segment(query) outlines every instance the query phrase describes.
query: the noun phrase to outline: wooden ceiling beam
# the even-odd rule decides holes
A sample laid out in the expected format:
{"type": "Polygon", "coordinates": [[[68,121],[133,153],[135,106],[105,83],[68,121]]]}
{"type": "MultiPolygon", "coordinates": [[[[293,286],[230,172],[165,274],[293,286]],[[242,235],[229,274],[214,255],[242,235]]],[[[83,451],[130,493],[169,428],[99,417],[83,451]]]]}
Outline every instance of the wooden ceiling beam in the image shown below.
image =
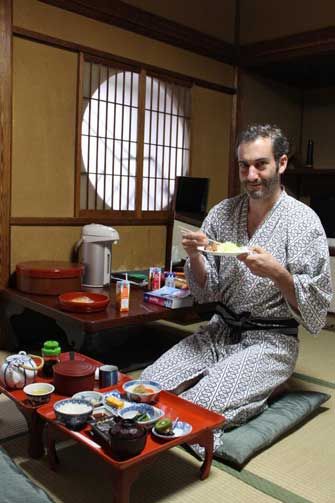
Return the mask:
{"type": "Polygon", "coordinates": [[[335,27],[331,26],[322,29],[300,33],[288,36],[241,46],[240,51],[240,64],[243,66],[251,67],[261,66],[267,63],[278,62],[320,54],[335,54],[335,27]]]}
{"type": "Polygon", "coordinates": [[[40,2],[54,6],[81,15],[134,32],[190,51],[228,64],[235,64],[235,50],[233,45],[229,43],[191,28],[138,8],[119,0],[39,0],[40,2]]]}

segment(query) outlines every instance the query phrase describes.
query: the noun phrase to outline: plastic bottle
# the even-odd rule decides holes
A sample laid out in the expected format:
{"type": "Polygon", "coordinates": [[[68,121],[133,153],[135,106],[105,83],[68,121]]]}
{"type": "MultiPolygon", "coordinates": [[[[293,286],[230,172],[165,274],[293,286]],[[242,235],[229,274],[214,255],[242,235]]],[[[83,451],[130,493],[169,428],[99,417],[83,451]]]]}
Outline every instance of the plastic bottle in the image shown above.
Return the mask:
{"type": "Polygon", "coordinates": [[[53,371],[52,366],[60,362],[61,347],[57,341],[53,340],[49,340],[45,341],[41,351],[42,356],[44,360],[44,365],[42,371],[43,376],[48,377],[53,377],[53,371]]]}
{"type": "Polygon", "coordinates": [[[170,287],[175,287],[175,273],[171,272],[167,272],[169,273],[165,273],[165,286],[170,287]]]}

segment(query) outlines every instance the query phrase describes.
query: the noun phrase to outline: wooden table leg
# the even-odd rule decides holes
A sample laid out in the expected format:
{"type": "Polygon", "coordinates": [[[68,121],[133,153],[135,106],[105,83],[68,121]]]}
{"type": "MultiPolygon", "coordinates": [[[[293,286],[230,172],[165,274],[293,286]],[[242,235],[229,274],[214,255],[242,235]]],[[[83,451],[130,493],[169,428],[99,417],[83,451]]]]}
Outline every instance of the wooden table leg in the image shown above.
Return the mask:
{"type": "Polygon", "coordinates": [[[130,492],[133,483],[137,478],[143,467],[142,465],[134,465],[122,470],[113,470],[112,474],[112,478],[114,497],[113,503],[129,503],[130,492]]]}
{"type": "Polygon", "coordinates": [[[36,408],[21,407],[19,403],[15,403],[18,409],[24,416],[26,420],[28,427],[29,436],[28,451],[29,456],[34,459],[38,459],[44,455],[43,430],[44,430],[45,422],[37,412],[36,408]]]}
{"type": "Polygon", "coordinates": [[[196,441],[200,446],[204,447],[205,451],[205,456],[204,461],[200,469],[200,479],[203,480],[208,477],[210,470],[213,457],[213,447],[214,439],[212,430],[203,433],[196,441]]]}
{"type": "Polygon", "coordinates": [[[48,423],[46,432],[47,438],[47,455],[50,468],[54,471],[56,471],[59,460],[55,446],[56,444],[55,436],[53,434],[53,430],[52,426],[48,423]]]}

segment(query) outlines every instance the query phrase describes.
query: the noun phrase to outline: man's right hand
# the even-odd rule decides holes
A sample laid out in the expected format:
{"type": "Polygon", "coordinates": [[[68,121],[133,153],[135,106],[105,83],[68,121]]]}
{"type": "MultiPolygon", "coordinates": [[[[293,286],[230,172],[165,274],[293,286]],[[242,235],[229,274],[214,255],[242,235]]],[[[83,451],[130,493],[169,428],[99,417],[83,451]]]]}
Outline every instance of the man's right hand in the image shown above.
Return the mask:
{"type": "Polygon", "coordinates": [[[198,249],[199,246],[204,246],[208,245],[208,238],[204,233],[200,231],[192,232],[191,231],[183,234],[182,239],[182,244],[185,250],[189,257],[194,257],[202,253],[198,249]]]}

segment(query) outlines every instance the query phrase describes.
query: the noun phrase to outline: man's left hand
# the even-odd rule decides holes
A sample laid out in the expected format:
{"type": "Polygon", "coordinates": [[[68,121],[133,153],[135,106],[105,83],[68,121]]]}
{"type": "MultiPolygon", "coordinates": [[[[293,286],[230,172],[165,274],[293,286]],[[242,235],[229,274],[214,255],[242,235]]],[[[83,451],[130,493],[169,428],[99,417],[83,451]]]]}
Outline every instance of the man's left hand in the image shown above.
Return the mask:
{"type": "Polygon", "coordinates": [[[279,262],[268,252],[259,246],[255,246],[250,249],[251,253],[238,256],[238,259],[246,264],[249,269],[254,275],[262,277],[267,277],[271,279],[276,276],[282,268],[279,262]]]}

